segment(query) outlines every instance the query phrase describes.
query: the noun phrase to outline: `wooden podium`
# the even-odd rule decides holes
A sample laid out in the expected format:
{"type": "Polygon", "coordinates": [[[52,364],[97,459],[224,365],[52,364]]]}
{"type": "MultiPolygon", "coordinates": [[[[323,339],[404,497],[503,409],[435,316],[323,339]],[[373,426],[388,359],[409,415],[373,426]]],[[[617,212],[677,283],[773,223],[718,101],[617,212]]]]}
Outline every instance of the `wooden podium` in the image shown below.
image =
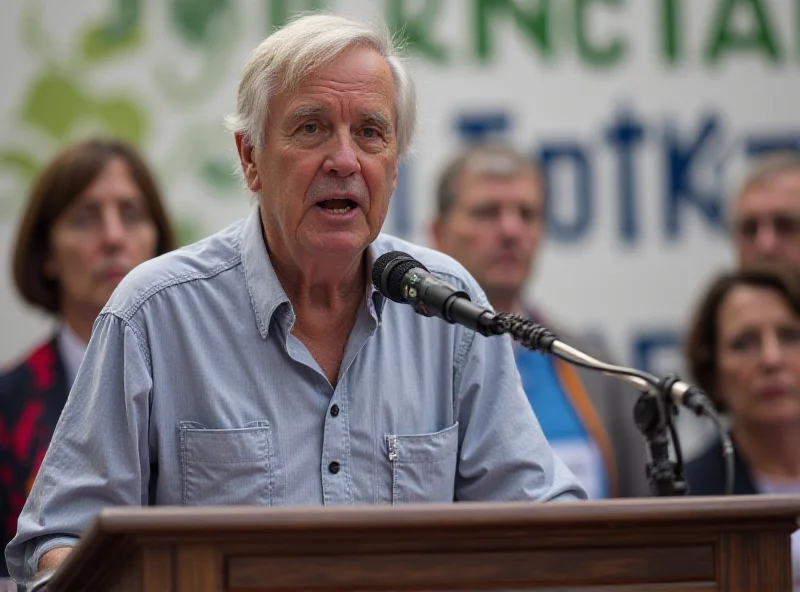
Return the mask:
{"type": "Polygon", "coordinates": [[[680,498],[552,504],[465,504],[392,507],[320,508],[118,508],[102,512],[51,582],[53,591],[254,592],[258,591],[367,590],[512,590],[679,591],[789,592],[791,588],[790,539],[800,513],[800,496],[762,496],[717,498],[680,498]]]}

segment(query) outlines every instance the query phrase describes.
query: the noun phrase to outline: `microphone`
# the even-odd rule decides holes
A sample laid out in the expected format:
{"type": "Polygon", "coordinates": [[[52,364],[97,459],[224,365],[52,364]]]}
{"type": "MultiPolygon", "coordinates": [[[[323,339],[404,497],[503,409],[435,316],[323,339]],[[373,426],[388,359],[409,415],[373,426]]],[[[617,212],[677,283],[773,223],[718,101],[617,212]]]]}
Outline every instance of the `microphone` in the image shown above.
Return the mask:
{"type": "MultiPolygon", "coordinates": [[[[438,317],[452,324],[460,324],[485,336],[501,335],[507,333],[526,347],[544,354],[552,354],[576,365],[592,369],[616,376],[644,392],[649,392],[662,387],[658,378],[642,371],[604,363],[560,341],[547,329],[517,315],[495,312],[472,303],[468,294],[434,275],[421,263],[405,252],[393,251],[382,255],[373,263],[372,282],[376,289],[383,295],[393,301],[411,305],[418,314],[438,317]]],[[[675,403],[687,407],[697,415],[706,414],[713,408],[704,392],[688,383],[678,380],[672,380],[664,386],[675,403]]]]}
{"type": "Polygon", "coordinates": [[[436,316],[451,324],[459,324],[485,336],[498,335],[502,332],[495,322],[496,314],[492,310],[478,306],[472,302],[468,294],[429,272],[424,265],[407,254],[399,251],[393,251],[382,255],[373,263],[372,282],[376,289],[383,295],[393,301],[411,305],[417,313],[427,317],[436,316]]]}

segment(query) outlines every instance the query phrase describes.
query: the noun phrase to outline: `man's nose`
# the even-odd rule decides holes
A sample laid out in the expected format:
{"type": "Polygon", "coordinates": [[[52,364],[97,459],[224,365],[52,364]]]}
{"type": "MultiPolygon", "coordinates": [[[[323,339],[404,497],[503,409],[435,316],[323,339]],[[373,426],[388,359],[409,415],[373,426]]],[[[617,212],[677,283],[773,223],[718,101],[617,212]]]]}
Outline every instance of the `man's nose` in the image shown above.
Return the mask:
{"type": "Polygon", "coordinates": [[[341,177],[347,177],[361,170],[360,163],[357,156],[353,138],[348,130],[342,130],[334,135],[330,143],[330,149],[323,163],[323,172],[328,173],[333,173],[341,177]]]}
{"type": "Polygon", "coordinates": [[[779,244],[779,240],[774,225],[770,223],[761,222],[758,226],[754,240],[754,244],[758,252],[763,255],[772,255],[777,251],[779,244]]]}
{"type": "Polygon", "coordinates": [[[504,237],[516,239],[522,236],[526,230],[527,226],[520,213],[512,210],[506,210],[501,213],[499,222],[501,233],[504,237]]]}

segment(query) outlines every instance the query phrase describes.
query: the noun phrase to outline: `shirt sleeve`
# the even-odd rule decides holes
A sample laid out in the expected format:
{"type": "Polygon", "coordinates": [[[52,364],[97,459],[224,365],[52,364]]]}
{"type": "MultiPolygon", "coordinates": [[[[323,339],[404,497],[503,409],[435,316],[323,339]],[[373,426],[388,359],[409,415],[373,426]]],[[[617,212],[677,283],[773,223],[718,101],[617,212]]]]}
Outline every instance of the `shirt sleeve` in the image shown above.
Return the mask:
{"type": "Polygon", "coordinates": [[[88,348],[42,464],[18,522],[17,534],[5,551],[10,574],[17,580],[33,577],[40,556],[57,542],[74,543],[104,507],[146,504],[150,469],[148,439],[149,403],[152,386],[149,355],[142,340],[130,324],[111,313],[104,313],[96,321],[88,348]]]}
{"type": "Polygon", "coordinates": [[[458,501],[494,500],[499,501],[565,501],[587,499],[587,494],[570,470],[552,451],[524,393],[514,357],[509,336],[488,338],[466,331],[456,358],[456,416],[459,422],[460,455],[455,494],[458,501]]]}

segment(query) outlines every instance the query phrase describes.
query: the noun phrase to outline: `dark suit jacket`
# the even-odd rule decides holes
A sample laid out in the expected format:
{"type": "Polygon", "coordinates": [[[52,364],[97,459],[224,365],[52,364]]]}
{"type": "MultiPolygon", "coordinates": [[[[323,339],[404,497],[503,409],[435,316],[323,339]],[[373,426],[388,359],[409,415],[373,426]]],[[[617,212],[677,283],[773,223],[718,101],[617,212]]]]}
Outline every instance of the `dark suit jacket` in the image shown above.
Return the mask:
{"type": "MultiPolygon", "coordinates": [[[[725,473],[725,466],[722,454],[722,445],[718,442],[714,442],[698,457],[686,464],[685,471],[690,495],[724,495],[725,473]]],[[[750,472],[743,460],[734,450],[734,484],[733,493],[737,495],[749,495],[758,493],[753,483],[750,472]]]]}
{"type": "MultiPolygon", "coordinates": [[[[24,504],[49,444],[54,430],[69,393],[64,366],[57,348],[56,337],[38,346],[22,363],[0,376],[0,542],[4,554],[5,547],[16,533],[18,516],[24,504]]],[[[4,557],[0,562],[0,577],[8,575],[4,557]]]]}

